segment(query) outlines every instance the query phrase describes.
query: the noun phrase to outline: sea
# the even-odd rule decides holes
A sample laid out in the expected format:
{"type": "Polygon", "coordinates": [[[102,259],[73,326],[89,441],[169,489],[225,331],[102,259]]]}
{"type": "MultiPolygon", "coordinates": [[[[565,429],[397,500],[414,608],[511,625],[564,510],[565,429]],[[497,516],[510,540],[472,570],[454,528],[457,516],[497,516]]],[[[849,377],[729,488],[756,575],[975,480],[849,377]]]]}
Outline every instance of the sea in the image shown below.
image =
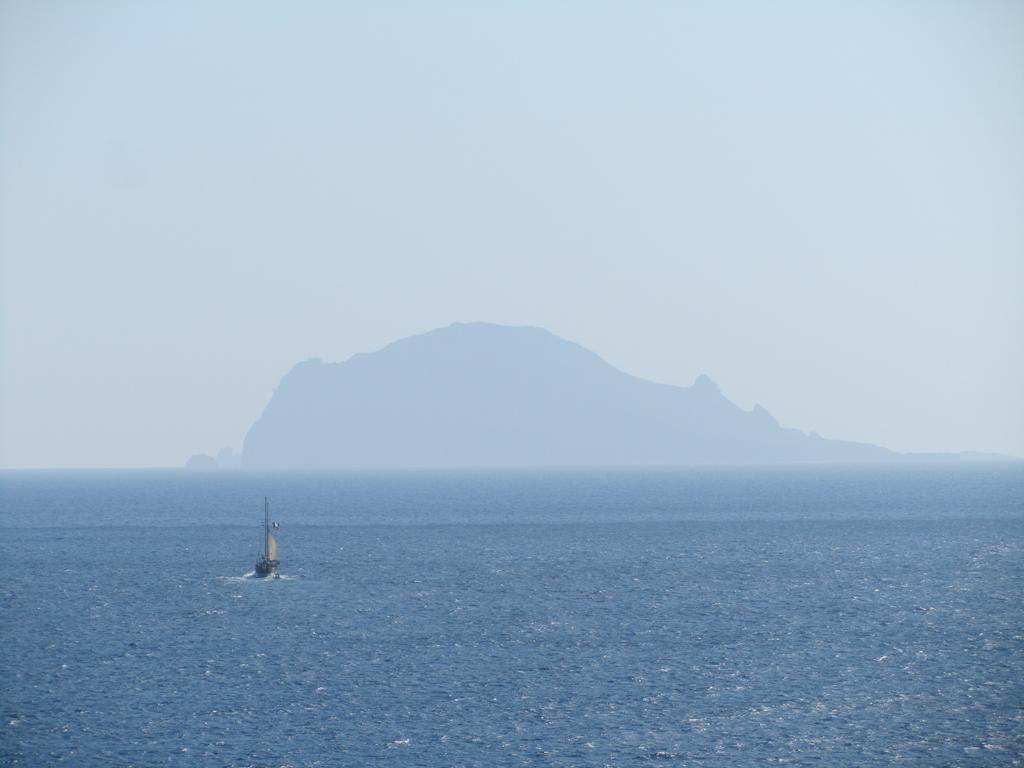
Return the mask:
{"type": "Polygon", "coordinates": [[[0,766],[52,766],[489,766],[1020,766],[1024,760],[1024,464],[942,464],[621,470],[333,472],[184,471],[7,471],[0,473],[0,718],[0,766]],[[252,577],[261,539],[264,496],[278,524],[282,579],[252,577]]]}

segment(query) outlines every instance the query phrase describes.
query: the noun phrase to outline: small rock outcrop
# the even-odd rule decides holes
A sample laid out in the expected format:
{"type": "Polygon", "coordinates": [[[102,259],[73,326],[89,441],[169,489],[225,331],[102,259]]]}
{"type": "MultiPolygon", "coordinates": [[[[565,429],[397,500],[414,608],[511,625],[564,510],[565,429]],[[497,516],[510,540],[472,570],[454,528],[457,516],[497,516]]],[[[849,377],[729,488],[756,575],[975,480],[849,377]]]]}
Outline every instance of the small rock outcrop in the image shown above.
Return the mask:
{"type": "Polygon", "coordinates": [[[204,470],[215,469],[218,467],[217,460],[207,454],[199,453],[201,454],[194,454],[185,462],[185,468],[190,469],[197,469],[204,470]]]}

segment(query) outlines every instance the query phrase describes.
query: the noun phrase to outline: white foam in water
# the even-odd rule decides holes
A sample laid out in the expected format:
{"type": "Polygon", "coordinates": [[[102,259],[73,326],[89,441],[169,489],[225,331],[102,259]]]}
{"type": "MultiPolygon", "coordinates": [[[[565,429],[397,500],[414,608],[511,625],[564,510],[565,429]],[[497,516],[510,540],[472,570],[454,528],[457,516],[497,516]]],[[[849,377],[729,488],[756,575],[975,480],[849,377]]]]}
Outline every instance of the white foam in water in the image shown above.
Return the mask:
{"type": "Polygon", "coordinates": [[[226,576],[218,577],[219,580],[230,583],[234,582],[238,583],[251,581],[256,582],[293,581],[301,579],[302,576],[282,574],[272,577],[256,577],[255,571],[251,571],[241,576],[226,576]]]}
{"type": "Polygon", "coordinates": [[[251,571],[241,576],[224,576],[218,577],[218,580],[229,583],[238,583],[246,581],[254,577],[255,571],[251,571]]]}

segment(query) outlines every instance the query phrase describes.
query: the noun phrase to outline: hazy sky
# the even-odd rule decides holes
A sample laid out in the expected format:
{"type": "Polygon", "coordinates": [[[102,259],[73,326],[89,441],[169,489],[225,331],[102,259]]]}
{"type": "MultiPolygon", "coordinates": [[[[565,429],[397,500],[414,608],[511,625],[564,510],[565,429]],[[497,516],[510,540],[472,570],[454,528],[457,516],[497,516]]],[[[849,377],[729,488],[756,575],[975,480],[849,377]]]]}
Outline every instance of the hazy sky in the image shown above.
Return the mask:
{"type": "Polygon", "coordinates": [[[0,6],[0,467],[180,465],[191,453],[237,447],[284,372],[308,356],[335,361],[456,320],[538,325],[584,345],[631,374],[685,386],[705,371],[743,408],[762,403],[785,425],[904,450],[985,450],[1024,454],[1024,2],[516,2],[8,2],[0,6]]]}

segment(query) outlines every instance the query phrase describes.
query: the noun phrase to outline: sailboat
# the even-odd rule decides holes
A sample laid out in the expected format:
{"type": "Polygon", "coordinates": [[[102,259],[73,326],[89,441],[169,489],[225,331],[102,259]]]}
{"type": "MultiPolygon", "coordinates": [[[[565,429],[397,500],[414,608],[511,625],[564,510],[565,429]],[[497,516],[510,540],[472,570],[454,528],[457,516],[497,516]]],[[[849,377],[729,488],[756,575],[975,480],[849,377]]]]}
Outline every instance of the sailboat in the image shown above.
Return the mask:
{"type": "MultiPolygon", "coordinates": [[[[255,576],[260,578],[271,576],[278,578],[277,570],[279,565],[277,541],[271,531],[271,522],[269,516],[269,501],[265,496],[264,513],[264,548],[255,566],[255,576]]],[[[273,523],[273,528],[278,528],[277,523],[273,523]]]]}

